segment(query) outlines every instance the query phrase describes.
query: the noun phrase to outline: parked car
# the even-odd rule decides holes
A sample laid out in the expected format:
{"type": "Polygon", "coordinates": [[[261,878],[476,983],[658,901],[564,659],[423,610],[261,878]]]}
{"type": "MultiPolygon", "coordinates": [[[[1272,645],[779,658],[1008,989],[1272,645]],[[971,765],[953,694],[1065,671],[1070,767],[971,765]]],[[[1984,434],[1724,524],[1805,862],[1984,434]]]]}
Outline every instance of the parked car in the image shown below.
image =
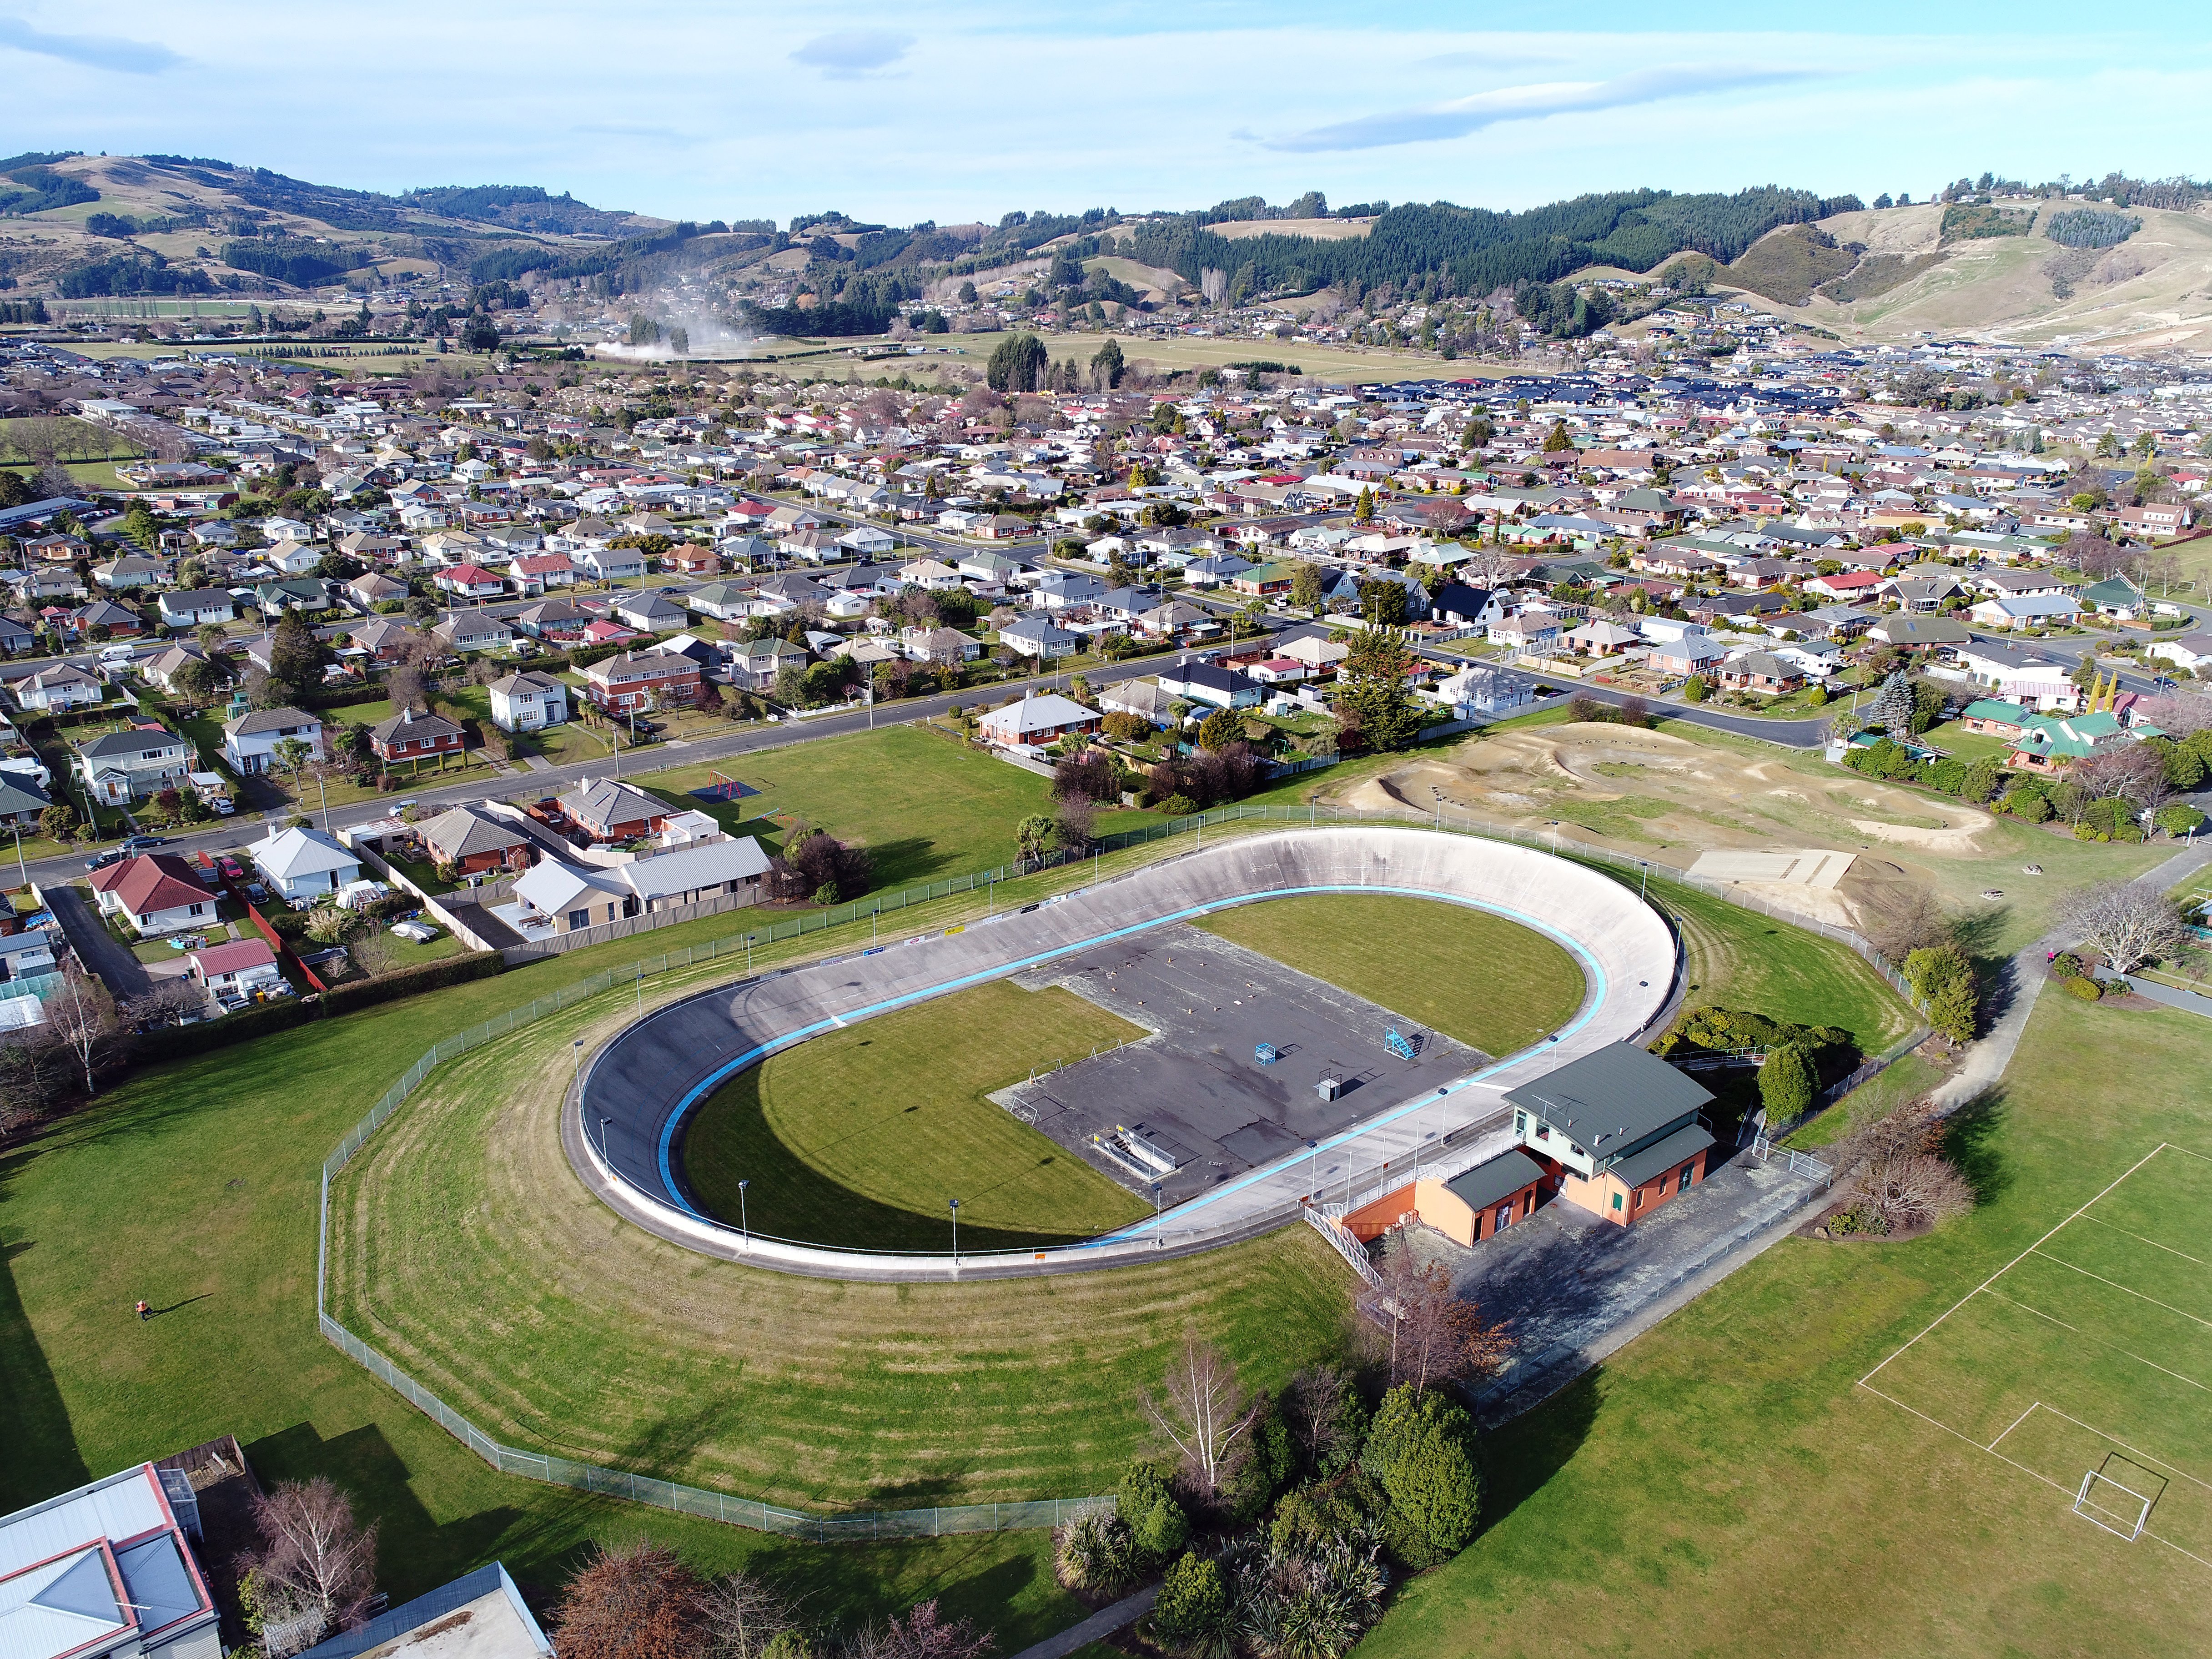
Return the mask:
{"type": "Polygon", "coordinates": [[[241,866],[234,859],[226,855],[218,859],[218,867],[223,878],[228,881],[242,881],[245,873],[241,866]]]}
{"type": "Polygon", "coordinates": [[[119,848],[108,850],[87,861],[85,867],[88,872],[96,872],[121,860],[128,855],[119,848]]]}
{"type": "Polygon", "coordinates": [[[120,845],[120,850],[128,854],[170,844],[172,838],[159,835],[142,834],[127,837],[120,845]]]}

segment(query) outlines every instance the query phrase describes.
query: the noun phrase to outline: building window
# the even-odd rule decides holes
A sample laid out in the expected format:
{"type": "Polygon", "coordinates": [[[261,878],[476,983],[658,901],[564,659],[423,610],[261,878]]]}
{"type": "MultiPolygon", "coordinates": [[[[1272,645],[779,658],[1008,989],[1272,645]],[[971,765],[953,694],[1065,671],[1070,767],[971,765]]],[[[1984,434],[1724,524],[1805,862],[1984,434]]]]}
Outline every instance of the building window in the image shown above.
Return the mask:
{"type": "Polygon", "coordinates": [[[1616,1190],[1612,1195],[1612,1207],[1613,1211],[1618,1212],[1623,1208],[1623,1195],[1616,1190]]]}
{"type": "Polygon", "coordinates": [[[1685,1190],[1692,1183],[1693,1165],[1685,1164],[1679,1172],[1676,1190],[1679,1193],[1685,1190]]]}

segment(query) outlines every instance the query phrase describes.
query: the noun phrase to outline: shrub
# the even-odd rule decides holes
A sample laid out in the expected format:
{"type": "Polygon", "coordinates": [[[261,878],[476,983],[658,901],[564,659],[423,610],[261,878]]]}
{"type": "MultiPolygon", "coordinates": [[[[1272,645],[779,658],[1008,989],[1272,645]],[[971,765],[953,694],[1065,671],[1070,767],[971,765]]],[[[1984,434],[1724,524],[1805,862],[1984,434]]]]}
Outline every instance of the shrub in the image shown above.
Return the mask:
{"type": "Polygon", "coordinates": [[[2202,830],[2208,821],[2205,814],[2195,807],[2184,803],[2172,803],[2159,809],[2154,817],[2156,827],[2172,836],[2185,836],[2202,830]]]}
{"type": "Polygon", "coordinates": [[[1793,1121],[1812,1105],[1817,1085],[1817,1074],[1811,1057],[1803,1048],[1792,1044],[1771,1049],[1759,1073],[1759,1093],[1771,1129],[1793,1121]]]}
{"type": "Polygon", "coordinates": [[[2068,993],[2083,1000],[2094,1002],[2100,1000],[2103,994],[2102,988],[2094,978],[2077,972],[2076,975],[2064,979],[2063,983],[2068,993]]]}
{"type": "Polygon", "coordinates": [[[1693,704],[1703,703],[1711,691],[1709,683],[1702,674],[1692,674],[1685,681],[1682,690],[1685,701],[1693,704]]]}
{"type": "Polygon", "coordinates": [[[2055,812],[2044,789],[2038,785],[2016,785],[2007,791],[1997,805],[1996,810],[2030,823],[2039,823],[2048,821],[2055,812]]]}
{"type": "Polygon", "coordinates": [[[1174,794],[1158,802],[1158,810],[1165,815],[1172,817],[1187,817],[1194,814],[1199,809],[1196,802],[1186,794],[1174,794]]]}
{"type": "Polygon", "coordinates": [[[1117,1492],[1118,1513],[1127,1524],[1135,1549],[1147,1565],[1171,1558],[1182,1550],[1188,1538],[1189,1526],[1183,1511],[1170,1491],[1166,1477],[1155,1464],[1140,1460],[1132,1464],[1123,1477],[1117,1492]]]}
{"type": "Polygon", "coordinates": [[[1971,963],[1957,945],[1947,945],[1916,950],[1908,954],[1901,969],[1905,979],[1930,1007],[1930,1019],[1939,1031],[1954,1042],[1964,1042],[1972,1038],[1978,1020],[1978,988],[1971,963]]]}
{"type": "Polygon", "coordinates": [[[1222,1630],[1229,1620],[1229,1598],[1220,1568],[1216,1563],[1188,1552],[1167,1569],[1152,1616],[1152,1631],[1166,1646],[1179,1648],[1194,1644],[1222,1630]]]}
{"type": "Polygon", "coordinates": [[[1817,684],[1809,687],[1805,696],[1805,702],[1808,707],[1815,708],[1824,707],[1829,700],[1829,695],[1825,686],[1817,684]]]}
{"type": "Polygon", "coordinates": [[[1112,1506],[1103,1504],[1082,1505],[1060,1529],[1055,1540],[1054,1567],[1061,1583],[1068,1588],[1102,1596],[1118,1596],[1138,1583],[1143,1575],[1130,1528],[1112,1506]]]}
{"type": "Polygon", "coordinates": [[[2053,957],[2049,965],[2053,975],[2064,981],[2080,977],[2084,970],[2081,958],[2070,952],[2061,952],[2053,957]]]}
{"type": "Polygon", "coordinates": [[[1474,1534],[1479,1516],[1482,1483],[1473,1454],[1474,1427],[1465,1411],[1434,1390],[1417,1394],[1411,1384],[1401,1384],[1387,1394],[1376,1413],[1361,1465],[1371,1467],[1391,1501],[1394,1546],[1410,1567],[1431,1566],[1457,1553],[1474,1534]]]}

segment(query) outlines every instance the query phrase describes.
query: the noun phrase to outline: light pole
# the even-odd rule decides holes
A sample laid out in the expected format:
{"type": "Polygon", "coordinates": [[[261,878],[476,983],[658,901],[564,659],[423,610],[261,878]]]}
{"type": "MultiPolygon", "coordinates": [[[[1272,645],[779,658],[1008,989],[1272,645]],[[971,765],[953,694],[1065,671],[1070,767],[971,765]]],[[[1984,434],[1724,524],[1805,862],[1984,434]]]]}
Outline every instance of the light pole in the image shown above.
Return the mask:
{"type": "Polygon", "coordinates": [[[1316,1139],[1309,1138],[1306,1143],[1310,1154],[1309,1186],[1310,1192],[1314,1191],[1317,1173],[1317,1155],[1318,1143],[1316,1139]]]}
{"type": "Polygon", "coordinates": [[[1432,793],[1436,804],[1436,829],[1441,830],[1441,812],[1443,801],[1443,794],[1440,787],[1432,786],[1432,793]]]}
{"type": "Polygon", "coordinates": [[[960,1261],[957,1240],[957,1212],[961,1202],[956,1198],[949,1200],[952,1231],[954,1263],[957,1268],[960,1261]]]}
{"type": "Polygon", "coordinates": [[[749,977],[752,972],[752,949],[757,935],[750,933],[745,938],[746,957],[746,971],[749,977]]]}
{"type": "Polygon", "coordinates": [[[611,1120],[606,1115],[599,1115],[599,1120],[601,1125],[602,1135],[602,1158],[611,1172],[611,1162],[608,1149],[607,1131],[611,1120]]]}
{"type": "Polygon", "coordinates": [[[14,825],[15,843],[19,862],[19,875],[24,886],[28,888],[27,871],[21,848],[21,823],[19,819],[14,825]]]}
{"type": "Polygon", "coordinates": [[[741,1210],[741,1236],[749,1249],[750,1236],[749,1231],[749,1216],[746,1200],[746,1192],[749,1186],[749,1178],[738,1183],[740,1194],[741,1210]]]}
{"type": "Polygon", "coordinates": [[[580,1051],[584,1044],[584,1040],[580,1038],[574,1041],[572,1044],[572,1080],[580,1089],[580,1051]]]}

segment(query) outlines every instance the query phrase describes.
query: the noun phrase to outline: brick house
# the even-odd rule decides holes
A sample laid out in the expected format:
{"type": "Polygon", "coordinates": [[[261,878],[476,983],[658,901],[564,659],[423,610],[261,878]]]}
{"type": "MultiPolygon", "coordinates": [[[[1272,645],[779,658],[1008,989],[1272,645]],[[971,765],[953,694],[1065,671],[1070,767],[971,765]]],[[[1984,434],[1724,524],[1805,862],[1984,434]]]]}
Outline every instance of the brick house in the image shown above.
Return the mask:
{"type": "Polygon", "coordinates": [[[410,708],[371,727],[372,746],[379,759],[388,765],[401,762],[417,762],[461,753],[465,746],[464,732],[458,724],[441,716],[410,708]]]}
{"type": "Polygon", "coordinates": [[[585,667],[585,696],[599,708],[619,714],[672,706],[696,706],[704,684],[701,664],[679,653],[654,650],[625,653],[585,667]]]}

